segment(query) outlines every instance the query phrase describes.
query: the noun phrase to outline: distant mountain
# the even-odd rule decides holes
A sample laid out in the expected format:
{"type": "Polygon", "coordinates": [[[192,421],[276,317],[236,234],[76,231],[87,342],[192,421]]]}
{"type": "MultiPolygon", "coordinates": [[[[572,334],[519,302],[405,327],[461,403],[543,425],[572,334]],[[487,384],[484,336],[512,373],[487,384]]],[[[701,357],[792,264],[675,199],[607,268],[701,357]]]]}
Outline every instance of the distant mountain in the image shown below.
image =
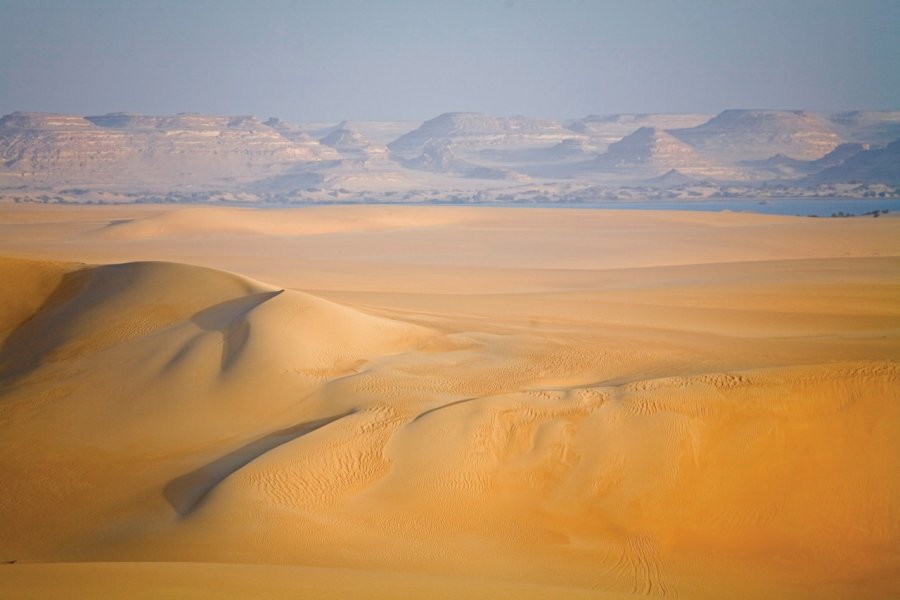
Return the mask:
{"type": "Polygon", "coordinates": [[[129,145],[129,135],[122,131],[107,131],[81,116],[15,112],[0,119],[0,159],[5,169],[21,176],[57,175],[64,178],[91,172],[98,168],[122,162],[136,157],[136,153],[129,145]]]}
{"type": "Polygon", "coordinates": [[[591,145],[603,149],[631,134],[643,127],[649,127],[661,130],[688,128],[703,124],[709,120],[713,115],[707,114],[679,114],[632,114],[590,115],[567,124],[570,129],[589,138],[591,145]]]}
{"type": "Polygon", "coordinates": [[[773,176],[785,178],[795,178],[815,173],[840,164],[849,158],[869,148],[868,144],[852,143],[842,143],[820,159],[804,161],[788,157],[781,153],[762,161],[745,161],[741,163],[742,166],[751,167],[757,171],[762,170],[771,172],[773,176]]]}
{"type": "Polygon", "coordinates": [[[867,150],[857,153],[835,166],[826,169],[810,178],[813,183],[852,182],[871,183],[883,183],[891,185],[900,185],[900,139],[897,139],[884,148],[867,150]]]}
{"type": "Polygon", "coordinates": [[[446,140],[430,140],[424,147],[419,155],[409,159],[400,160],[404,167],[418,170],[442,173],[464,174],[476,167],[457,156],[452,146],[452,141],[446,140]]]}
{"type": "Polygon", "coordinates": [[[691,146],[685,144],[666,132],[650,127],[643,127],[610,146],[606,154],[598,159],[616,166],[635,166],[664,164],[672,168],[681,167],[692,167],[704,161],[691,146]]]}
{"type": "Polygon", "coordinates": [[[318,141],[322,144],[340,150],[363,150],[371,145],[369,141],[359,133],[346,129],[335,129],[325,137],[318,141]]]}
{"type": "Polygon", "coordinates": [[[345,199],[371,191],[394,199],[399,191],[412,198],[444,193],[474,197],[482,190],[498,190],[531,179],[534,186],[573,190],[584,184],[596,190],[608,186],[674,186],[698,181],[710,186],[731,181],[749,187],[768,180],[783,186],[795,179],[798,186],[810,181],[896,181],[900,176],[895,143],[879,152],[859,141],[843,142],[837,133],[855,140],[881,138],[900,127],[900,111],[835,113],[759,110],[729,110],[704,121],[707,115],[647,114],[592,115],[572,121],[523,117],[500,117],[476,113],[445,113],[423,123],[368,121],[291,124],[274,117],[263,122],[252,116],[218,116],[194,114],[152,116],[129,113],[83,116],[17,112],[0,118],[0,190],[37,190],[50,201],[54,188],[101,189],[122,193],[166,190],[215,191],[262,190],[273,194],[309,192],[317,199],[345,199]]]}
{"type": "Polygon", "coordinates": [[[830,128],[846,141],[870,144],[885,144],[900,137],[900,111],[852,111],[832,114],[826,116],[830,128]]]}
{"type": "Polygon", "coordinates": [[[765,159],[776,154],[783,154],[791,158],[809,160],[820,158],[837,147],[843,141],[812,113],[801,111],[749,110],[726,110],[704,124],[691,128],[669,130],[671,134],[703,153],[716,156],[721,160],[733,161],[765,159]]]}
{"type": "Polygon", "coordinates": [[[428,143],[420,155],[411,159],[405,159],[401,160],[402,165],[406,168],[443,174],[458,175],[475,179],[506,180],[520,181],[530,179],[527,175],[513,170],[474,164],[459,157],[456,153],[451,142],[447,140],[435,140],[428,143]]]}
{"type": "Polygon", "coordinates": [[[5,172],[27,181],[112,183],[123,182],[138,184],[162,182],[171,183],[214,180],[231,181],[259,177],[295,162],[323,160],[332,152],[316,143],[299,143],[284,136],[278,130],[251,117],[223,117],[183,114],[170,117],[155,117],[121,113],[88,117],[31,113],[14,113],[0,119],[0,156],[5,172]]]}
{"type": "Polygon", "coordinates": [[[383,146],[375,145],[362,134],[347,128],[338,128],[333,130],[327,135],[320,140],[320,144],[336,149],[343,157],[360,158],[374,160],[387,158],[388,150],[383,146]]]}
{"type": "Polygon", "coordinates": [[[566,138],[557,144],[545,150],[541,149],[535,151],[535,154],[539,154],[542,159],[548,162],[555,161],[563,161],[577,159],[583,159],[594,156],[598,154],[586,139],[582,138],[566,138]]]}
{"type": "Polygon", "coordinates": [[[246,184],[245,188],[255,192],[280,193],[288,193],[300,190],[330,190],[334,192],[345,190],[382,192],[406,189],[415,184],[415,178],[410,176],[411,172],[390,161],[379,161],[348,159],[341,160],[297,163],[289,168],[275,175],[259,179],[246,184]]]}
{"type": "Polygon", "coordinates": [[[554,144],[572,136],[572,132],[564,127],[560,121],[548,119],[534,119],[526,117],[497,117],[476,113],[446,113],[424,123],[419,127],[387,145],[392,153],[403,158],[412,158],[420,154],[429,143],[452,142],[456,149],[471,151],[500,146],[532,146],[554,144]]]}
{"type": "Polygon", "coordinates": [[[690,185],[703,183],[704,180],[686,175],[676,169],[671,169],[662,175],[646,180],[645,184],[655,187],[665,188],[672,187],[690,185]]]}
{"type": "Polygon", "coordinates": [[[615,172],[641,178],[652,177],[674,170],[686,175],[713,178],[740,178],[739,172],[701,156],[689,145],[679,140],[668,133],[649,127],[643,127],[610,146],[606,153],[591,161],[582,163],[582,169],[586,171],[598,171],[615,172]]]}
{"type": "Polygon", "coordinates": [[[273,129],[287,139],[297,144],[311,148],[315,146],[321,160],[335,159],[339,158],[339,154],[331,148],[320,145],[318,140],[303,128],[302,126],[285,122],[278,118],[273,117],[266,120],[263,124],[273,129]]]}
{"type": "Polygon", "coordinates": [[[869,149],[869,145],[860,143],[842,143],[833,150],[821,158],[809,162],[810,167],[815,170],[823,169],[841,164],[851,157],[861,152],[869,149]]]}
{"type": "Polygon", "coordinates": [[[335,130],[344,129],[358,133],[377,146],[384,146],[419,127],[422,122],[414,121],[378,121],[344,120],[336,124],[308,123],[300,124],[309,134],[318,139],[325,137],[335,130]]]}

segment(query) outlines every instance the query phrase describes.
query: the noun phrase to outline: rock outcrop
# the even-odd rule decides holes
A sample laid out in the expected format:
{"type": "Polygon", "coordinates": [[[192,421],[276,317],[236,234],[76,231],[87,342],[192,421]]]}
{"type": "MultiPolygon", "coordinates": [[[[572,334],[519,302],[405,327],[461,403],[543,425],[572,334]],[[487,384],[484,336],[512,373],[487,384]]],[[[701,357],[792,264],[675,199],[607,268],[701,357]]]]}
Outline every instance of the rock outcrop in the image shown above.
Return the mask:
{"type": "Polygon", "coordinates": [[[622,174],[631,177],[645,178],[658,176],[673,170],[692,177],[706,177],[720,179],[741,177],[739,172],[700,155],[689,145],[662,131],[648,127],[643,127],[610,146],[606,153],[591,161],[582,163],[582,170],[587,171],[597,171],[622,174]]]}
{"type": "Polygon", "coordinates": [[[855,142],[867,144],[885,144],[900,137],[900,111],[851,111],[828,115],[828,125],[843,139],[849,142],[855,142]]]}
{"type": "Polygon", "coordinates": [[[842,140],[812,113],[801,111],[749,110],[726,110],[704,124],[690,128],[668,130],[671,134],[703,153],[728,161],[751,160],[761,160],[780,153],[792,158],[804,160],[818,159],[836,148],[842,140]]]}
{"type": "Polygon", "coordinates": [[[862,151],[848,158],[838,165],[826,169],[812,177],[811,181],[818,183],[851,182],[870,183],[883,183],[891,185],[900,185],[900,138],[881,149],[875,149],[862,151]]]}
{"type": "Polygon", "coordinates": [[[706,122],[714,115],[704,114],[691,114],[632,114],[590,115],[569,124],[569,128],[589,138],[591,145],[599,147],[603,149],[644,127],[649,127],[661,130],[691,128],[706,122]]]}
{"type": "Polygon", "coordinates": [[[226,117],[186,114],[169,117],[155,117],[123,113],[86,117],[29,113],[14,113],[0,119],[0,155],[5,173],[27,181],[79,183],[108,183],[151,184],[159,182],[201,184],[251,179],[273,173],[292,163],[323,160],[331,152],[317,143],[289,139],[275,128],[252,117],[226,117]]]}
{"type": "Polygon", "coordinates": [[[388,144],[388,147],[393,154],[405,158],[411,158],[420,154],[429,143],[451,142],[455,147],[472,151],[489,148],[517,146],[522,147],[553,144],[572,136],[572,132],[564,127],[561,122],[550,119],[536,119],[525,117],[498,117],[476,113],[446,113],[424,123],[417,129],[388,144]]]}

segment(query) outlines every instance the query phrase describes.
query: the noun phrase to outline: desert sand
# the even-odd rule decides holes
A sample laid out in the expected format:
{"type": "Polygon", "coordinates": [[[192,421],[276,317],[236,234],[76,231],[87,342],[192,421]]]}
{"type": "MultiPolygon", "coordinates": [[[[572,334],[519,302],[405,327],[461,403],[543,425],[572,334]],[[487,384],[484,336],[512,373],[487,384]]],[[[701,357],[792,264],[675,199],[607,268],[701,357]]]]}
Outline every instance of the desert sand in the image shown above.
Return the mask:
{"type": "Polygon", "coordinates": [[[885,598],[900,595],[900,218],[819,219],[723,213],[417,206],[350,206],[260,210],[217,207],[5,205],[0,217],[0,563],[0,596],[20,598],[244,597],[249,598],[885,598]]]}

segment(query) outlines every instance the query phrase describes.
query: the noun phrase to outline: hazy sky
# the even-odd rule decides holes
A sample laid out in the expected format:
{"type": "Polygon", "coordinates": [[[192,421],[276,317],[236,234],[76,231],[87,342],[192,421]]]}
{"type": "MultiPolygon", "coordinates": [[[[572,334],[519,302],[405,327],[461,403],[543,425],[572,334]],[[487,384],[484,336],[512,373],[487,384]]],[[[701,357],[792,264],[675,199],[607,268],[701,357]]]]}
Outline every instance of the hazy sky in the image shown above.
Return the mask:
{"type": "Polygon", "coordinates": [[[641,112],[716,112],[725,108],[900,109],[900,0],[612,1],[546,0],[370,1],[81,0],[0,0],[0,113],[25,110],[90,114],[125,111],[159,114],[194,112],[278,116],[287,120],[390,119],[423,120],[447,111],[476,111],[502,115],[577,117],[592,113],[641,112]]]}

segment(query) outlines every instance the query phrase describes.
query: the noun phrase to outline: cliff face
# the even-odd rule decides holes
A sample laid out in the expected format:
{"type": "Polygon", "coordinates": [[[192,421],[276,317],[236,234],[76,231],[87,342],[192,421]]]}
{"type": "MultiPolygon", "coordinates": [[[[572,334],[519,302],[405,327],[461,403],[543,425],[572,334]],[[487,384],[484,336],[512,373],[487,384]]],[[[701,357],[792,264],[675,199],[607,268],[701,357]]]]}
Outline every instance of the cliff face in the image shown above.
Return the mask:
{"type": "Polygon", "coordinates": [[[569,128],[576,132],[586,136],[590,141],[591,146],[603,149],[642,128],[648,127],[661,131],[672,129],[682,129],[694,127],[704,123],[714,116],[705,114],[616,114],[612,115],[590,115],[570,123],[569,128]]]}
{"type": "Polygon", "coordinates": [[[409,159],[420,154],[430,144],[452,143],[455,148],[466,149],[478,149],[515,146],[522,147],[545,145],[558,143],[572,136],[572,131],[564,127],[561,122],[550,119],[536,119],[525,117],[498,117],[476,113],[446,113],[425,122],[417,129],[404,135],[388,145],[392,153],[409,159]]]}
{"type": "Polygon", "coordinates": [[[626,173],[641,177],[652,177],[676,170],[683,174],[705,178],[740,179],[741,175],[736,171],[698,154],[694,148],[665,132],[649,127],[644,127],[609,146],[608,152],[583,165],[586,170],[626,173]]]}
{"type": "Polygon", "coordinates": [[[105,131],[83,117],[64,115],[47,115],[28,113],[14,113],[0,119],[0,157],[4,167],[23,175],[37,175],[51,171],[63,176],[75,175],[76,170],[86,173],[104,165],[110,165],[133,158],[135,149],[130,147],[128,134],[123,131],[105,131]]]}
{"type": "Polygon", "coordinates": [[[218,180],[251,179],[273,173],[292,163],[328,159],[332,153],[313,140],[294,141],[253,117],[226,117],[195,115],[160,117],[125,114],[115,114],[93,117],[23,113],[14,113],[0,119],[0,158],[6,171],[23,179],[47,182],[99,182],[155,183],[163,180],[186,183],[205,183],[218,180]]]}
{"type": "Polygon", "coordinates": [[[900,185],[900,139],[897,139],[884,148],[867,150],[854,154],[841,163],[830,167],[813,176],[812,181],[819,183],[845,182],[849,181],[870,182],[880,182],[892,185],[900,185]]]}
{"type": "Polygon", "coordinates": [[[383,160],[387,158],[388,151],[386,147],[374,144],[360,132],[343,127],[339,127],[333,130],[319,141],[321,145],[334,149],[341,157],[364,160],[383,160]]]}
{"type": "Polygon", "coordinates": [[[852,111],[826,115],[830,128],[847,141],[868,144],[885,144],[900,138],[900,111],[852,111]]]}
{"type": "Polygon", "coordinates": [[[880,152],[881,142],[871,146],[845,139],[881,139],[894,133],[900,119],[899,112],[812,113],[802,111],[728,110],[697,126],[703,115],[592,115],[576,121],[494,116],[475,113],[445,113],[408,132],[409,123],[359,122],[289,124],[275,118],[263,122],[254,117],[187,114],[152,116],[124,113],[84,116],[17,112],[0,118],[0,187],[7,189],[46,189],[63,186],[149,190],[184,189],[243,190],[274,186],[280,191],[350,189],[383,193],[414,189],[451,191],[460,179],[540,180],[561,189],[573,181],[595,185],[633,185],[642,181],[657,185],[657,178],[672,171],[690,179],[726,182],[859,182],[892,184],[900,180],[895,144],[880,152]],[[389,135],[399,136],[385,145],[389,135]]]}
{"type": "Polygon", "coordinates": [[[726,110],[704,124],[690,128],[669,130],[671,134],[702,152],[730,160],[760,160],[779,154],[798,159],[811,160],[820,158],[838,146],[843,140],[813,114],[801,111],[748,110],[726,110]]]}

